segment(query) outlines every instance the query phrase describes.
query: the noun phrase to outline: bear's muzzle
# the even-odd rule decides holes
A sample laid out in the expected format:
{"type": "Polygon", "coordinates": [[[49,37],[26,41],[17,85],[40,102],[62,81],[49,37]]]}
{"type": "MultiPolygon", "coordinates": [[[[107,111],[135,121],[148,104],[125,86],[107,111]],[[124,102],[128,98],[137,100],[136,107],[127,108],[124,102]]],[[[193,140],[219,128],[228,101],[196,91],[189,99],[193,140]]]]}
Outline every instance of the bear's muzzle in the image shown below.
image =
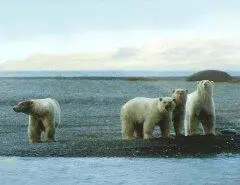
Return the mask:
{"type": "Polygon", "coordinates": [[[13,110],[16,112],[20,112],[20,111],[17,105],[15,105],[14,107],[13,105],[13,110]]]}
{"type": "Polygon", "coordinates": [[[172,104],[169,104],[165,106],[165,109],[168,110],[173,109],[173,108],[172,104]]]}

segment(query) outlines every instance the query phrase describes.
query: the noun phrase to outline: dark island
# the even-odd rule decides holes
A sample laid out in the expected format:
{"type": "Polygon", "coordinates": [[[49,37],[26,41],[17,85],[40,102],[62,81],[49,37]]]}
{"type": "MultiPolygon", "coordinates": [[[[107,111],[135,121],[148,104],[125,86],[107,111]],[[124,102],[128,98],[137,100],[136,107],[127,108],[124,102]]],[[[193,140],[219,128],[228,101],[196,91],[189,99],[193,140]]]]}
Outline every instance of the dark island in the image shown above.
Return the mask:
{"type": "Polygon", "coordinates": [[[229,82],[233,80],[233,77],[227,73],[223,71],[215,70],[205,70],[203,71],[202,71],[195,73],[188,77],[187,78],[186,80],[189,81],[195,81],[206,80],[210,80],[216,82],[229,82]]]}

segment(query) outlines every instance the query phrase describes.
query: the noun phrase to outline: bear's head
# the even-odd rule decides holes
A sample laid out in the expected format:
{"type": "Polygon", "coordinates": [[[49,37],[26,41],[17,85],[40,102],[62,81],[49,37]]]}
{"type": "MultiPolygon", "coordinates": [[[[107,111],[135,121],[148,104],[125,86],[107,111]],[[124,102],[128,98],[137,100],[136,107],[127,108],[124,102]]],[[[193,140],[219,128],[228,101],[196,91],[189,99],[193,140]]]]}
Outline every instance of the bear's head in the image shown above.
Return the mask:
{"type": "Polygon", "coordinates": [[[186,103],[187,98],[188,90],[184,89],[174,89],[172,92],[172,98],[176,99],[176,104],[178,105],[182,105],[186,103]]]}
{"type": "Polygon", "coordinates": [[[33,102],[32,100],[28,100],[26,101],[20,102],[17,104],[13,106],[13,109],[14,111],[19,113],[20,112],[28,114],[30,114],[33,106],[33,102]]]}
{"type": "Polygon", "coordinates": [[[171,97],[160,97],[158,100],[158,108],[160,112],[164,111],[165,113],[166,111],[169,112],[171,111],[175,108],[176,104],[176,99],[171,97]]]}
{"type": "Polygon", "coordinates": [[[214,83],[213,81],[205,80],[201,80],[203,81],[198,81],[197,84],[197,88],[198,92],[200,92],[202,94],[207,94],[211,95],[213,91],[213,87],[214,83]]]}

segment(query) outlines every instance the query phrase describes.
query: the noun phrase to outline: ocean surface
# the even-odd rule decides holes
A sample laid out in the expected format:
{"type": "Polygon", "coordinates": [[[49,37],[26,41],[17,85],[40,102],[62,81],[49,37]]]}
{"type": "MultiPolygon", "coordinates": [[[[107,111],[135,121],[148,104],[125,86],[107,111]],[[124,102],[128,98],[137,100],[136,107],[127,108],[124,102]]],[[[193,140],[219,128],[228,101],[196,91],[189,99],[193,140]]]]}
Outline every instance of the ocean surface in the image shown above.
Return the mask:
{"type": "MultiPolygon", "coordinates": [[[[103,140],[121,139],[121,130],[119,114],[120,107],[128,100],[137,96],[154,97],[165,96],[169,96],[174,88],[183,88],[188,89],[190,93],[196,89],[196,82],[187,82],[182,78],[160,78],[157,80],[139,80],[107,78],[77,78],[85,76],[94,76],[89,73],[88,75],[76,75],[75,73],[54,75],[51,73],[42,74],[30,73],[0,73],[4,77],[0,78],[0,137],[1,139],[0,144],[12,151],[21,143],[28,143],[27,133],[27,124],[28,120],[26,115],[13,113],[12,106],[16,103],[27,99],[53,97],[59,101],[62,108],[61,122],[56,139],[61,141],[68,140],[70,136],[76,140],[93,138],[103,140]]],[[[240,158],[239,154],[223,154],[205,157],[193,158],[186,157],[180,158],[92,158],[88,157],[82,158],[54,158],[50,157],[42,158],[28,158],[14,157],[14,152],[12,152],[13,157],[0,157],[0,185],[17,184],[21,185],[34,184],[38,185],[43,184],[100,184],[137,185],[143,184],[147,185],[168,184],[217,184],[230,185],[239,184],[240,180],[240,158]]],[[[240,98],[239,94],[240,88],[240,83],[216,83],[214,89],[214,98],[216,106],[217,122],[216,128],[217,132],[223,129],[234,129],[240,132],[240,98]]],[[[95,76],[106,77],[131,76],[144,76],[139,74],[125,75],[127,74],[102,75],[95,72],[95,76]]],[[[146,76],[158,76],[151,73],[146,76]]],[[[29,148],[23,148],[27,151],[29,148]]]]}
{"type": "MultiPolygon", "coordinates": [[[[14,71],[10,72],[6,71],[0,71],[0,77],[97,77],[95,76],[102,77],[134,77],[151,77],[149,76],[156,77],[177,77],[188,76],[198,71],[189,71],[185,70],[187,71],[14,71]]],[[[230,75],[235,76],[240,76],[240,71],[227,71],[230,75]]]]}
{"type": "Polygon", "coordinates": [[[115,77],[134,76],[139,76],[143,77],[150,76],[183,76],[188,75],[193,73],[193,71],[161,71],[163,72],[155,71],[24,71],[8,72],[0,71],[0,77],[97,77],[95,76],[102,77],[115,77]]]}
{"type": "Polygon", "coordinates": [[[0,179],[1,185],[43,185],[41,184],[48,185],[71,185],[75,184],[84,185],[142,185],[159,185],[163,184],[180,185],[203,185],[207,184],[212,185],[237,185],[240,181],[240,155],[220,155],[212,158],[184,158],[180,159],[172,158],[167,159],[163,158],[34,158],[0,157],[0,179]]]}

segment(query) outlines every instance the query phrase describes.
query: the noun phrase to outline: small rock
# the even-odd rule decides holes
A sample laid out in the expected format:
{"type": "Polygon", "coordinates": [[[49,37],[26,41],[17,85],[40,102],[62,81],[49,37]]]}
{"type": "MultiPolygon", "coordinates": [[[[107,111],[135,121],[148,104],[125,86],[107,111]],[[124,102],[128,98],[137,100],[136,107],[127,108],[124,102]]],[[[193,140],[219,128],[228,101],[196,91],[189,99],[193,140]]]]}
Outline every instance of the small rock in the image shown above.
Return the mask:
{"type": "Polygon", "coordinates": [[[225,129],[220,132],[223,134],[237,134],[237,131],[234,129],[225,129]]]}

